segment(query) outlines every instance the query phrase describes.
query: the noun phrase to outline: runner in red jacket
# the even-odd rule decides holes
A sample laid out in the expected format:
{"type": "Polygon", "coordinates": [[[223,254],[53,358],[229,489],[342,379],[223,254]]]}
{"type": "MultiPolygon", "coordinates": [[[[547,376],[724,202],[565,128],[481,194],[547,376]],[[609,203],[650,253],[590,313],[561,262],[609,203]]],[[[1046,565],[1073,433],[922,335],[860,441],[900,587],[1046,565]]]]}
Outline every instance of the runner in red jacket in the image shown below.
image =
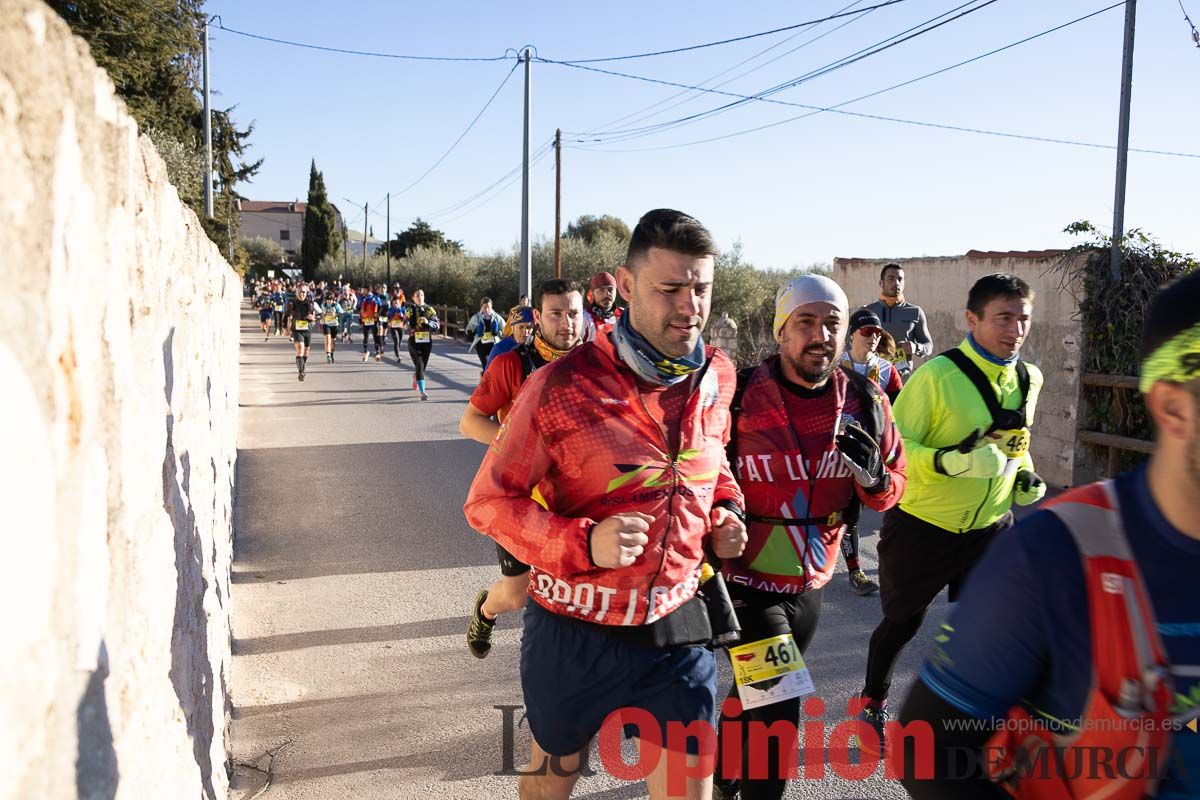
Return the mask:
{"type": "MultiPolygon", "coordinates": [[[[660,724],[711,721],[715,705],[715,659],[705,644],[712,637],[703,603],[696,596],[706,544],[720,557],[735,557],[745,544],[745,530],[740,520],[742,497],[725,457],[734,382],[734,367],[724,354],[704,345],[700,337],[709,309],[716,245],[701,223],[680,212],[662,209],[645,214],[633,233],[625,265],[618,269],[618,285],[631,310],[606,334],[537,371],[528,379],[479,469],[465,507],[468,522],[532,568],[521,660],[522,687],[532,736],[531,772],[522,777],[522,795],[566,797],[578,778],[581,755],[610,713],[629,706],[645,710],[660,724]],[[545,502],[545,509],[530,497],[535,487],[545,502]]],[[[646,780],[652,799],[666,796],[666,759],[661,759],[646,780]]],[[[712,779],[688,779],[688,797],[708,797],[712,779]]]]}

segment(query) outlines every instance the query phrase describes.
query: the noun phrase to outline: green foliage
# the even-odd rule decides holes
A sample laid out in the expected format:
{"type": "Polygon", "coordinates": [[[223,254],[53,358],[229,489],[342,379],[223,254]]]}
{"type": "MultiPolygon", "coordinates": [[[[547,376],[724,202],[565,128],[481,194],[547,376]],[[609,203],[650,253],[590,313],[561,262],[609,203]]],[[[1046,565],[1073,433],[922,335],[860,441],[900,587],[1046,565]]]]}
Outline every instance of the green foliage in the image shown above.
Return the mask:
{"type": "Polygon", "coordinates": [[[230,109],[212,111],[213,168],[218,194],[214,199],[214,219],[203,218],[203,116],[200,74],[204,0],[49,0],[49,5],[67,22],[74,34],[86,41],[97,64],[106,70],[140,129],[149,136],[166,162],[169,175],[184,202],[195,211],[209,237],[227,257],[236,238],[238,222],[235,206],[237,184],[249,180],[258,170],[262,159],[248,163],[243,160],[253,126],[241,130],[232,120],[230,109]]]}
{"type": "Polygon", "coordinates": [[[592,243],[599,235],[606,234],[617,240],[625,242],[626,248],[631,237],[631,231],[627,224],[617,217],[605,214],[600,216],[590,215],[582,215],[568,225],[564,238],[581,240],[588,244],[592,243]]]}
{"type": "Polygon", "coordinates": [[[419,249],[441,249],[460,254],[464,248],[462,242],[447,239],[442,231],[435,229],[426,222],[417,218],[407,230],[396,234],[394,239],[383,246],[391,253],[392,258],[402,258],[419,249]]]}
{"type": "MultiPolygon", "coordinates": [[[[1152,298],[1161,286],[1200,266],[1195,257],[1166,249],[1140,229],[1130,230],[1121,240],[1121,278],[1114,282],[1111,272],[1111,239],[1086,220],[1070,224],[1064,231],[1077,236],[1088,236],[1088,240],[1071,249],[1061,262],[1066,283],[1080,286],[1079,311],[1083,336],[1082,371],[1086,373],[1139,376],[1139,352],[1145,313],[1152,298]]],[[[1084,386],[1082,390],[1081,426],[1086,429],[1147,440],[1153,440],[1153,429],[1140,394],[1136,391],[1084,386]]],[[[1145,458],[1142,454],[1124,453],[1121,468],[1126,468],[1145,458]]]]}
{"type": "Polygon", "coordinates": [[[278,269],[286,256],[282,247],[274,240],[259,236],[251,238],[242,238],[239,243],[246,254],[248,266],[253,269],[260,272],[269,269],[278,269]]]}
{"type": "Polygon", "coordinates": [[[306,209],[303,224],[300,265],[305,279],[310,280],[315,277],[322,262],[330,256],[336,256],[341,247],[340,234],[336,226],[336,217],[329,201],[322,173],[317,170],[314,159],[310,166],[310,174],[306,209]]]}

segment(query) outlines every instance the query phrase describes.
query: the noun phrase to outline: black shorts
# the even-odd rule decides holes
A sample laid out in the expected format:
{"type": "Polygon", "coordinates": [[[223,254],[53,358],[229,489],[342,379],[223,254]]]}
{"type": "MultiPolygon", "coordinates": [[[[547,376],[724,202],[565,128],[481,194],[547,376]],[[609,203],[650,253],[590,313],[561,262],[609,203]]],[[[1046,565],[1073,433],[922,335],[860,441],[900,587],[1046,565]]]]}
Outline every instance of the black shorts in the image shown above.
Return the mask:
{"type": "Polygon", "coordinates": [[[311,329],[303,330],[296,330],[294,329],[292,333],[292,340],[296,343],[302,343],[306,347],[311,347],[311,329]]]}
{"type": "Polygon", "coordinates": [[[739,644],[746,644],[791,633],[801,653],[806,650],[816,631],[822,605],[823,588],[798,594],[789,594],[760,591],[740,584],[729,583],[727,588],[741,627],[741,639],[739,644]]]}
{"type": "Polygon", "coordinates": [[[323,332],[325,335],[336,336],[339,332],[339,325],[332,325],[324,324],[323,327],[323,332]]]}
{"type": "Polygon", "coordinates": [[[904,621],[925,610],[945,587],[949,587],[949,601],[954,602],[971,570],[980,559],[994,538],[1013,524],[1011,511],[989,527],[959,533],[951,532],[913,516],[896,506],[885,513],[878,544],[880,596],[884,616],[894,622],[904,621]]]}

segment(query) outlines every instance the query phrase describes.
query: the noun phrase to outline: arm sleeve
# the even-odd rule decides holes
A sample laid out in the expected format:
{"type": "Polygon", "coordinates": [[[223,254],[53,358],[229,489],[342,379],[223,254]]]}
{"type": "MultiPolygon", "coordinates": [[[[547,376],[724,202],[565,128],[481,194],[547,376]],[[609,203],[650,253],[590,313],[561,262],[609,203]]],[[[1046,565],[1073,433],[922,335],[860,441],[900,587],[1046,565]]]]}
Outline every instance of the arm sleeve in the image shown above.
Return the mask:
{"type": "Polygon", "coordinates": [[[496,416],[503,407],[511,402],[514,393],[512,387],[519,385],[513,378],[520,379],[520,366],[514,359],[501,356],[487,369],[469,400],[470,404],[478,411],[490,417],[496,416]],[[516,371],[514,376],[514,366],[516,371]]]}
{"type": "Polygon", "coordinates": [[[890,401],[894,405],[897,397],[903,386],[901,376],[900,378],[899,370],[893,367],[889,372],[889,378],[888,383],[884,390],[890,401]]]}
{"type": "Polygon", "coordinates": [[[590,519],[565,517],[544,509],[531,498],[532,491],[549,472],[553,463],[539,428],[538,413],[546,369],[536,373],[526,382],[500,432],[486,454],[469,491],[464,510],[468,523],[476,530],[492,538],[517,559],[552,575],[563,576],[585,572],[592,568],[588,547],[588,533],[594,521],[590,519]]]}
{"type": "Polygon", "coordinates": [[[933,343],[928,328],[926,316],[922,308],[918,307],[918,318],[912,332],[913,341],[915,345],[914,350],[914,355],[921,357],[927,357],[933,352],[933,343]]]}
{"type": "MultiPolygon", "coordinates": [[[[884,411],[885,428],[879,444],[884,467],[889,475],[888,488],[884,491],[873,494],[868,493],[855,482],[855,489],[858,496],[865,505],[877,511],[883,511],[895,506],[903,495],[907,481],[906,472],[907,464],[904,451],[904,442],[895,425],[890,403],[885,396],[882,400],[884,411]]],[[[892,370],[893,376],[897,372],[892,370]]]]}
{"type": "Polygon", "coordinates": [[[431,315],[427,317],[427,326],[430,331],[436,331],[440,329],[440,322],[437,315],[436,310],[430,307],[431,315]]]}
{"type": "Polygon", "coordinates": [[[927,366],[915,371],[909,379],[908,384],[900,394],[893,412],[895,424],[902,438],[909,470],[935,472],[934,457],[938,449],[923,444],[929,432],[938,392],[938,383],[931,370],[927,366]]]}

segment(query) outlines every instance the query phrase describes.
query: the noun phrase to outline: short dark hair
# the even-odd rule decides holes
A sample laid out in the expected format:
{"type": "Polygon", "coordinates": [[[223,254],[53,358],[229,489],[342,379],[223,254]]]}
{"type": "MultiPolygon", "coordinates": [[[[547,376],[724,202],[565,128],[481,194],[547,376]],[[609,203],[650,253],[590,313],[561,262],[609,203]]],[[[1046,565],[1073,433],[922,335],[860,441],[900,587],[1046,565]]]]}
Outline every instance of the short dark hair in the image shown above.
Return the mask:
{"type": "Polygon", "coordinates": [[[896,269],[902,272],[904,271],[904,267],[895,262],[891,262],[884,265],[880,273],[880,283],[884,280],[889,269],[896,269]]]}
{"type": "Polygon", "coordinates": [[[481,298],[480,303],[481,306],[485,304],[491,304],[492,302],[491,298],[486,296],[481,298]]]}
{"type": "Polygon", "coordinates": [[[643,215],[633,230],[625,259],[625,265],[630,268],[638,261],[647,255],[651,248],[659,248],[696,257],[711,256],[715,258],[719,251],[710,231],[694,217],[673,209],[655,209],[643,215]]]}
{"type": "Polygon", "coordinates": [[[968,292],[967,309],[979,317],[983,316],[986,305],[996,298],[1034,300],[1035,291],[1022,279],[1016,275],[1005,273],[993,273],[977,280],[968,292]]]}
{"type": "Polygon", "coordinates": [[[1145,316],[1140,356],[1143,361],[1163,344],[1185,330],[1200,323],[1200,305],[1195,301],[1200,295],[1200,270],[1196,270],[1176,279],[1161,287],[1150,303],[1145,316]]]}
{"type": "Polygon", "coordinates": [[[562,278],[553,278],[543,282],[539,287],[539,291],[538,308],[540,309],[543,302],[546,296],[563,295],[573,292],[583,292],[577,282],[573,280],[562,278]]]}

